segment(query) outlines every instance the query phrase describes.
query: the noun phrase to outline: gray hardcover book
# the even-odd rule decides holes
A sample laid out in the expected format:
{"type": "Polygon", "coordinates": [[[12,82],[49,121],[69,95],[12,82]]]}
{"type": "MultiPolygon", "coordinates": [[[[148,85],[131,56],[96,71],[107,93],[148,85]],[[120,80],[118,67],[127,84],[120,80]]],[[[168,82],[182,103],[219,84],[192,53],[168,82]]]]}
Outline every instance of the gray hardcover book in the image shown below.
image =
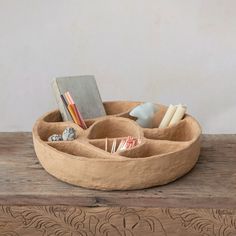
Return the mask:
{"type": "Polygon", "coordinates": [[[106,115],[106,114],[99,92],[96,81],[94,76],[88,75],[81,75],[83,76],[61,77],[54,79],[52,86],[60,112],[64,121],[71,120],[71,118],[61,99],[60,95],[65,93],[65,92],[69,91],[77,107],[81,113],[84,119],[89,119],[106,115]]]}

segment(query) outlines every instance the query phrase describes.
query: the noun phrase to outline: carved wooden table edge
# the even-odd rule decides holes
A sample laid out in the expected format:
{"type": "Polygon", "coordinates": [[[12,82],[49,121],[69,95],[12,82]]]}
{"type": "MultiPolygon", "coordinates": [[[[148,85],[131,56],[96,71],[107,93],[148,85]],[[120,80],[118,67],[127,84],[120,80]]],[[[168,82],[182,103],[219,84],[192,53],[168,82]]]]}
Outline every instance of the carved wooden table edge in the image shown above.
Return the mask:
{"type": "Polygon", "coordinates": [[[34,154],[30,134],[26,133],[14,134],[0,133],[0,165],[2,169],[0,173],[1,181],[0,190],[0,235],[11,236],[26,235],[56,235],[60,236],[95,235],[148,235],[165,235],[169,236],[178,235],[184,236],[213,235],[236,235],[236,175],[235,171],[236,135],[202,135],[202,151],[198,164],[190,173],[179,180],[166,186],[138,191],[120,191],[110,192],[96,191],[79,188],[62,183],[49,175],[41,168],[34,154]],[[13,136],[17,136],[13,147],[9,148],[9,141],[13,136]],[[37,176],[29,180],[29,176],[35,171],[37,176]],[[43,189],[40,183],[41,177],[45,182],[43,189]],[[71,192],[58,194],[64,190],[71,192]],[[20,158],[27,159],[25,164],[20,158]],[[27,171],[29,172],[22,175],[21,171],[27,171]],[[14,171],[17,165],[18,172],[14,171]],[[35,184],[34,188],[30,185],[35,184]],[[22,188],[18,185],[22,184],[22,188]]]}
{"type": "Polygon", "coordinates": [[[236,215],[235,210],[197,209],[158,208],[102,207],[73,207],[58,205],[54,206],[2,206],[0,210],[0,234],[16,236],[21,235],[70,235],[74,236],[79,235],[144,235],[166,235],[170,236],[179,235],[187,236],[208,235],[236,235],[235,221],[236,215]]]}

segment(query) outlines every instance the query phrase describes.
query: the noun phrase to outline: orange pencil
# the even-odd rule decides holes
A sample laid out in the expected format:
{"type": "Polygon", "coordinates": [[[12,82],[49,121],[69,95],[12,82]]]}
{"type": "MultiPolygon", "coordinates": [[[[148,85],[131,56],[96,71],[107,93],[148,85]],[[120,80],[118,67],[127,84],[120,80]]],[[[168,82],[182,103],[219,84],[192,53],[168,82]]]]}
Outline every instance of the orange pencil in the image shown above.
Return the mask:
{"type": "Polygon", "coordinates": [[[86,129],[87,128],[83,120],[80,115],[79,110],[78,112],[77,108],[75,104],[72,104],[73,108],[77,118],[80,123],[82,128],[86,129]]]}
{"type": "Polygon", "coordinates": [[[68,109],[71,115],[74,122],[74,123],[78,124],[78,122],[75,115],[72,107],[71,104],[68,104],[68,109]]]}
{"type": "Polygon", "coordinates": [[[82,128],[86,129],[87,127],[81,114],[77,108],[72,97],[71,96],[69,92],[66,92],[65,95],[68,101],[73,107],[74,113],[75,111],[76,116],[82,127],[82,128]]]}
{"type": "Polygon", "coordinates": [[[70,106],[70,110],[73,114],[74,118],[73,119],[75,123],[79,125],[83,128],[82,122],[81,122],[79,117],[76,111],[75,105],[72,98],[71,97],[68,91],[67,93],[66,91],[65,96],[67,100],[69,105],[67,106],[70,106]]]}

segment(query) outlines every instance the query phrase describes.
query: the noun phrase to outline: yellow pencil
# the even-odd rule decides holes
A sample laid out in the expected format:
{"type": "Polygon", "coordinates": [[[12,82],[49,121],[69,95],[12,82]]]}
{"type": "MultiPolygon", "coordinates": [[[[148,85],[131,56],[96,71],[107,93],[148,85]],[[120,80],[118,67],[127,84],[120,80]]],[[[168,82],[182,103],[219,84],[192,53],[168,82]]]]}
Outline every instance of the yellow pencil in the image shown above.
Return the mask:
{"type": "Polygon", "coordinates": [[[74,113],[73,107],[72,107],[70,103],[68,106],[68,109],[71,115],[74,122],[75,123],[79,125],[80,125],[78,122],[74,113]]]}

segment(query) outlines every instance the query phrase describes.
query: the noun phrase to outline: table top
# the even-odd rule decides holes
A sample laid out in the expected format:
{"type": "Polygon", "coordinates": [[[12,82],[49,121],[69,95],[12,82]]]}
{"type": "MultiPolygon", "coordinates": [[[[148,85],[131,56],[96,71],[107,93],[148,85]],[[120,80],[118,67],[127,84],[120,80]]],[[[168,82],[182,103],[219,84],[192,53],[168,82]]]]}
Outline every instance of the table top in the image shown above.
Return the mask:
{"type": "Polygon", "coordinates": [[[167,185],[142,190],[128,191],[105,191],[91,190],[64,183],[47,173],[40,164],[35,154],[32,139],[31,133],[19,132],[17,133],[0,133],[0,205],[54,205],[58,204],[74,206],[127,206],[131,207],[184,208],[236,208],[236,135],[202,135],[202,143],[201,152],[198,163],[187,175],[167,185]]]}

